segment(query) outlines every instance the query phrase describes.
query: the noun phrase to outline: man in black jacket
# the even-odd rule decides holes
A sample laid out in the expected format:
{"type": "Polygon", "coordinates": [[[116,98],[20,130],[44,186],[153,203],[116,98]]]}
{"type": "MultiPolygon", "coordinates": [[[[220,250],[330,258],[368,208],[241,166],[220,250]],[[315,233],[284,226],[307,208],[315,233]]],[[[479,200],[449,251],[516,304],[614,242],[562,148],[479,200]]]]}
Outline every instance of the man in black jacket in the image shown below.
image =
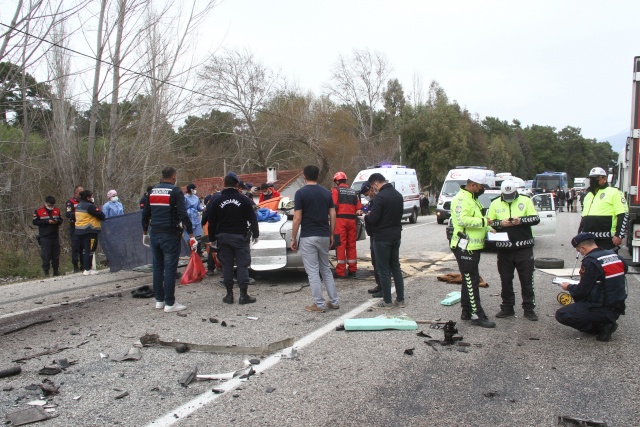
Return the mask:
{"type": "Polygon", "coordinates": [[[59,228],[63,221],[60,210],[55,205],[57,200],[52,196],[46,196],[44,205],[35,211],[33,218],[33,224],[39,227],[39,242],[41,249],[42,266],[45,277],[49,275],[49,268],[53,266],[53,276],[59,276],[59,259],[60,255],[59,228]]]}
{"type": "Polygon", "coordinates": [[[248,295],[248,286],[250,281],[248,269],[251,263],[250,244],[252,236],[254,244],[258,241],[259,231],[256,214],[248,198],[239,192],[238,186],[240,181],[234,172],[229,172],[224,179],[224,188],[219,198],[211,202],[212,208],[209,213],[208,222],[208,233],[212,242],[216,239],[219,250],[218,257],[222,265],[223,281],[228,293],[223,299],[223,303],[234,304],[233,286],[234,264],[237,272],[237,279],[240,290],[239,304],[255,303],[256,299],[248,295]],[[246,225],[250,223],[250,229],[246,225]]]}
{"type": "Polygon", "coordinates": [[[183,234],[183,227],[187,232],[190,238],[189,245],[193,251],[197,249],[197,243],[192,231],[192,225],[186,210],[184,194],[180,188],[175,185],[177,181],[176,170],[171,167],[167,167],[162,170],[162,181],[153,188],[149,195],[149,203],[144,207],[142,216],[143,238],[143,244],[150,247],[153,254],[153,285],[156,302],[155,309],[162,309],[166,312],[175,312],[185,310],[186,306],[175,302],[175,280],[180,250],[180,244],[183,234]],[[151,237],[146,233],[151,225],[151,237]]]}
{"type": "MultiPolygon", "coordinates": [[[[370,238],[370,250],[372,267],[373,267],[376,286],[368,290],[368,293],[372,294],[373,297],[378,298],[382,297],[382,290],[380,284],[380,279],[378,270],[376,267],[374,244],[374,226],[370,223],[368,215],[364,215],[364,219],[365,229],[370,238]]],[[[374,198],[375,195],[373,190],[371,190],[371,186],[367,181],[361,185],[360,194],[368,198],[368,203],[365,210],[364,206],[362,211],[370,212],[373,206],[374,198]]]]}
{"type": "Polygon", "coordinates": [[[372,209],[368,214],[368,221],[373,225],[374,251],[382,289],[383,299],[373,306],[374,309],[389,309],[394,306],[405,307],[404,283],[399,258],[399,250],[401,241],[403,206],[404,206],[403,197],[391,184],[386,182],[385,177],[379,173],[373,173],[368,180],[372,190],[376,192],[375,201],[372,209]],[[391,288],[391,276],[393,276],[396,290],[396,301],[392,303],[391,288]]]}

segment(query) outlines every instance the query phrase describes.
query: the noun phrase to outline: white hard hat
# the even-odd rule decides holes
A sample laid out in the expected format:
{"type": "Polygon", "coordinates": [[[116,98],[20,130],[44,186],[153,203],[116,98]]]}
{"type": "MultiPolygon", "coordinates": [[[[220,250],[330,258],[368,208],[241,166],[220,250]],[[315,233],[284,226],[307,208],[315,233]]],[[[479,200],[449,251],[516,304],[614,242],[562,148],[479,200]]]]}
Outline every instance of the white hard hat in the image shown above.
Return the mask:
{"type": "Polygon", "coordinates": [[[607,176],[607,175],[606,171],[602,168],[598,167],[593,167],[595,168],[592,168],[589,174],[589,177],[596,177],[603,176],[607,176]]]}
{"type": "Polygon", "coordinates": [[[516,199],[518,195],[516,186],[514,181],[510,180],[504,180],[501,185],[501,191],[503,200],[508,202],[512,201],[516,199]]]}
{"type": "Polygon", "coordinates": [[[278,207],[278,209],[289,209],[293,208],[294,204],[294,202],[288,197],[282,197],[279,202],[278,207]]]}
{"type": "Polygon", "coordinates": [[[475,183],[482,185],[487,185],[487,177],[485,173],[480,171],[471,171],[469,174],[467,179],[475,183]]]}

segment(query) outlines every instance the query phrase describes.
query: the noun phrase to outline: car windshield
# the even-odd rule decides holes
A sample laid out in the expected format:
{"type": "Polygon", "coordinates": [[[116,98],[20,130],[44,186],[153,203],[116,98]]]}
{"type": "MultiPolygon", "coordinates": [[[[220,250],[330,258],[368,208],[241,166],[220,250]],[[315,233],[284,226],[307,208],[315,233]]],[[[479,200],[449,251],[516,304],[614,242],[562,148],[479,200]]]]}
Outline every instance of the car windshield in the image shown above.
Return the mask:
{"type": "Polygon", "coordinates": [[[490,205],[493,200],[501,196],[499,192],[497,193],[485,193],[479,196],[478,199],[484,208],[489,208],[490,205]]]}
{"type": "Polygon", "coordinates": [[[466,180],[449,180],[444,183],[444,184],[441,191],[441,194],[447,196],[452,196],[456,194],[460,189],[460,186],[466,184],[466,180]]]}

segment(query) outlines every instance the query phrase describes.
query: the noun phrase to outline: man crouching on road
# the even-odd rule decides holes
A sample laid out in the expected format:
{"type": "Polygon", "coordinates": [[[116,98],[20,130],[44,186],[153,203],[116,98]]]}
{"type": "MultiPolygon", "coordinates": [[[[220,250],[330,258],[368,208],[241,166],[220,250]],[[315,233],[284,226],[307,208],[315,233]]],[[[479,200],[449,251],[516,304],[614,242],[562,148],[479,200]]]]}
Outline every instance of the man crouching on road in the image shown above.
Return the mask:
{"type": "Polygon", "coordinates": [[[562,324],[572,327],[586,333],[595,334],[598,341],[610,341],[612,335],[618,327],[616,321],[621,314],[625,314],[625,301],[627,296],[625,275],[627,271],[627,264],[613,251],[599,248],[595,242],[595,236],[590,233],[581,233],[574,237],[571,242],[575,249],[584,257],[580,271],[580,281],[577,285],[566,282],[561,284],[562,289],[570,293],[575,302],[559,309],[556,313],[556,320],[562,324]]]}

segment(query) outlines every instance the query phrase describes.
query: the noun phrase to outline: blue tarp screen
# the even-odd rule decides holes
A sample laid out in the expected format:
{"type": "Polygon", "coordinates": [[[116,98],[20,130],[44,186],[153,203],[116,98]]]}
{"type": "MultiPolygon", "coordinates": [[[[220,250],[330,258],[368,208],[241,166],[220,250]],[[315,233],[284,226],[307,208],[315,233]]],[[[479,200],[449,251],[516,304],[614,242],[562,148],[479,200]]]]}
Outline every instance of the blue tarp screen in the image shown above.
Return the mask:
{"type": "MultiPolygon", "coordinates": [[[[146,265],[152,264],[153,258],[150,248],[145,247],[142,243],[142,237],[143,233],[141,220],[142,214],[142,209],[134,212],[111,218],[102,221],[102,231],[99,237],[99,243],[108,261],[111,272],[116,272],[123,269],[127,270],[146,265]]],[[[190,252],[187,242],[182,239],[181,256],[189,256],[190,252]]]]}

